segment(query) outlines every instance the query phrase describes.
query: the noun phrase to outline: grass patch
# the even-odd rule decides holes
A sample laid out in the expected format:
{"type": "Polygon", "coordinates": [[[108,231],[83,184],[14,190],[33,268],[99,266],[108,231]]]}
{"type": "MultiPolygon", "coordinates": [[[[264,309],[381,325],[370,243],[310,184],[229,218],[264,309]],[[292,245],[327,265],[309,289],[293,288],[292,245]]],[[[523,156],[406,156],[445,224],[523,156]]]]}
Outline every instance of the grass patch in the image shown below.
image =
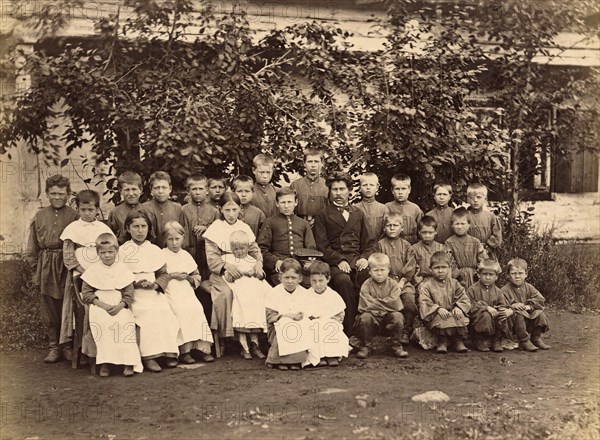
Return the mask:
{"type": "Polygon", "coordinates": [[[0,260],[0,350],[13,350],[38,349],[46,346],[46,333],[41,321],[39,302],[40,291],[32,282],[32,270],[22,257],[0,260]]]}
{"type": "MultiPolygon", "coordinates": [[[[557,243],[552,236],[552,230],[535,230],[532,219],[534,214],[533,210],[523,211],[511,226],[506,220],[507,216],[507,208],[503,205],[499,211],[499,215],[504,221],[504,238],[502,246],[499,252],[499,260],[504,269],[511,258],[521,258],[527,261],[529,268],[527,281],[536,287],[544,296],[548,304],[578,312],[586,310],[600,310],[600,245],[594,244],[564,243],[557,243]]],[[[502,273],[498,285],[503,285],[506,281],[506,273],[502,273]]]]}

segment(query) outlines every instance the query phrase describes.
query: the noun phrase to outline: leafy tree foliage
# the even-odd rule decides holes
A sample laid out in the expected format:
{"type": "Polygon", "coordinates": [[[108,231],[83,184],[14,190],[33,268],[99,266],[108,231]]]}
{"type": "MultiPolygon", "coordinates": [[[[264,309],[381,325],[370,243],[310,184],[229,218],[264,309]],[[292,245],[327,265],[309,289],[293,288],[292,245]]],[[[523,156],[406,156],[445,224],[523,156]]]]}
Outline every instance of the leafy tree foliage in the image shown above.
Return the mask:
{"type": "MultiPolygon", "coordinates": [[[[589,90],[590,77],[556,75],[548,82],[547,68],[533,62],[563,29],[581,30],[581,18],[590,5],[530,0],[446,6],[441,14],[411,0],[389,2],[387,18],[376,28],[386,40],[383,51],[364,53],[352,50],[348,32],[314,23],[297,24],[256,38],[243,8],[237,7],[224,14],[217,14],[205,3],[200,12],[192,0],[123,0],[122,8],[96,22],[96,37],[66,41],[46,37],[39,50],[28,56],[26,67],[32,75],[32,88],[18,99],[13,111],[6,114],[0,133],[0,152],[7,152],[20,140],[49,160],[57,160],[59,145],[66,144],[68,154],[85,143],[91,143],[98,160],[111,163],[116,174],[128,168],[147,176],[156,169],[168,170],[179,183],[192,172],[236,174],[249,171],[252,156],[261,151],[272,153],[281,161],[276,178],[302,169],[301,151],[307,147],[320,147],[328,153],[327,168],[376,172],[386,184],[395,172],[411,174],[415,196],[424,203],[434,180],[451,181],[460,193],[470,181],[482,181],[500,191],[508,187],[518,194],[521,183],[518,166],[511,169],[511,153],[517,164],[545,144],[561,144],[556,124],[548,124],[547,113],[560,105],[570,125],[582,120],[577,99],[589,90]],[[495,92],[493,111],[483,112],[469,96],[488,87],[495,92]],[[67,121],[64,133],[54,130],[57,118],[67,121]],[[492,43],[495,52],[483,51],[492,43]]],[[[46,34],[66,24],[57,13],[37,23],[46,34]]],[[[597,138],[593,132],[586,140],[597,146],[597,138]]]]}

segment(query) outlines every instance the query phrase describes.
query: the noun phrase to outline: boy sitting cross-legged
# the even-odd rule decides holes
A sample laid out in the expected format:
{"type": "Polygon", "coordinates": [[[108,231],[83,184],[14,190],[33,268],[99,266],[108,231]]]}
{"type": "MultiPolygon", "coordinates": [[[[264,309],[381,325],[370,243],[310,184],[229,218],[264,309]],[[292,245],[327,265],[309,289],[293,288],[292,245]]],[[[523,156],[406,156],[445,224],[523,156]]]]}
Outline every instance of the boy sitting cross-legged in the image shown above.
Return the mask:
{"type": "Polygon", "coordinates": [[[470,315],[471,319],[470,326],[476,349],[483,352],[488,352],[491,338],[492,351],[497,352],[503,352],[502,341],[503,336],[510,337],[509,323],[512,313],[501,291],[495,283],[501,270],[499,263],[487,258],[480,263],[478,269],[479,281],[466,290],[471,302],[470,315]]]}
{"type": "Polygon", "coordinates": [[[389,277],[390,267],[390,260],[387,255],[380,253],[374,253],[368,258],[370,278],[365,281],[361,287],[358,308],[358,315],[355,322],[355,327],[361,344],[356,356],[362,359],[368,358],[369,352],[368,345],[377,331],[385,330],[393,333],[398,342],[393,349],[395,356],[403,358],[409,355],[404,350],[400,341],[402,337],[404,327],[403,306],[401,298],[401,289],[399,283],[389,277]]]}
{"type": "Polygon", "coordinates": [[[526,261],[520,258],[516,258],[509,261],[507,265],[507,269],[509,282],[501,289],[507,302],[514,313],[514,331],[519,340],[520,348],[527,351],[535,351],[539,348],[545,350],[552,348],[541,339],[542,333],[548,331],[548,319],[544,312],[544,307],[545,299],[535,287],[525,281],[528,267],[526,261]]]}
{"type": "Polygon", "coordinates": [[[463,342],[463,338],[468,334],[467,327],[469,320],[466,316],[470,309],[470,301],[463,287],[454,279],[450,277],[450,256],[445,252],[435,252],[430,258],[430,266],[433,276],[423,281],[419,286],[419,309],[421,318],[425,325],[436,337],[436,353],[447,353],[447,347],[449,340],[454,343],[457,352],[464,353],[468,351],[463,342]]]}

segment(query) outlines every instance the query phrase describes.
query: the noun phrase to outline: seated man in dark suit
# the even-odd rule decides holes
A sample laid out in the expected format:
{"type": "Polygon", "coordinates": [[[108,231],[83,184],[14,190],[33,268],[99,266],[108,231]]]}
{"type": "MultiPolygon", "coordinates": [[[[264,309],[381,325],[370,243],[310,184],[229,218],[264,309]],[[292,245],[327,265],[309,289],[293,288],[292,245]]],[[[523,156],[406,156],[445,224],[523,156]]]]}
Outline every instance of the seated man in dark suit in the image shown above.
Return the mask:
{"type": "Polygon", "coordinates": [[[368,265],[367,259],[373,252],[376,241],[370,234],[367,220],[359,209],[348,205],[350,190],[352,186],[352,179],[346,173],[336,173],[328,180],[329,196],[332,203],[316,215],[314,232],[317,247],[323,254],[322,259],[331,266],[331,286],[343,299],[346,305],[346,312],[344,320],[344,330],[347,335],[351,335],[356,314],[360,287],[369,276],[367,269],[368,265]]]}

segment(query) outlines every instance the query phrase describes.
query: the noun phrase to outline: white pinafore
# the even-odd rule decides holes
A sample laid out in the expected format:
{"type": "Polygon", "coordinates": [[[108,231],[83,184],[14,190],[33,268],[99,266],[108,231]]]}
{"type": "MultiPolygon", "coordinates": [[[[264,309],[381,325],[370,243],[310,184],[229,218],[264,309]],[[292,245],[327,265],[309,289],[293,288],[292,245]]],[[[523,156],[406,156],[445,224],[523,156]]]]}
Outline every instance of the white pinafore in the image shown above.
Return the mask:
{"type": "MultiPolygon", "coordinates": [[[[141,373],[143,369],[139,348],[137,344],[135,319],[131,310],[125,307],[117,314],[112,316],[105,310],[93,304],[89,306],[90,328],[97,350],[95,363],[133,366],[135,372],[141,373]]],[[[112,305],[117,305],[121,302],[122,296],[120,290],[131,284],[134,280],[133,274],[121,263],[116,262],[111,266],[106,266],[100,261],[90,266],[80,278],[95,289],[95,295],[100,301],[112,305]]]]}
{"type": "MultiPolygon", "coordinates": [[[[180,346],[192,342],[192,348],[209,354],[213,340],[211,330],[206,318],[202,305],[198,300],[190,283],[186,280],[179,280],[171,279],[168,284],[165,293],[172,310],[178,320],[179,330],[176,343],[180,346]]],[[[162,251],[165,260],[168,273],[182,272],[190,274],[197,270],[197,265],[192,256],[186,250],[180,250],[175,253],[164,247],[162,251]]]]}
{"type": "MultiPolygon", "coordinates": [[[[139,345],[142,358],[154,357],[169,354],[177,355],[178,351],[177,337],[179,330],[179,324],[169,304],[166,294],[150,289],[136,288],[134,292],[134,300],[132,306],[132,311],[139,330],[139,345]]],[[[152,283],[157,279],[155,273],[166,264],[160,248],[147,241],[141,245],[137,245],[132,241],[128,241],[121,246],[119,252],[119,258],[134,274],[135,281],[145,280],[152,283]]]]}

